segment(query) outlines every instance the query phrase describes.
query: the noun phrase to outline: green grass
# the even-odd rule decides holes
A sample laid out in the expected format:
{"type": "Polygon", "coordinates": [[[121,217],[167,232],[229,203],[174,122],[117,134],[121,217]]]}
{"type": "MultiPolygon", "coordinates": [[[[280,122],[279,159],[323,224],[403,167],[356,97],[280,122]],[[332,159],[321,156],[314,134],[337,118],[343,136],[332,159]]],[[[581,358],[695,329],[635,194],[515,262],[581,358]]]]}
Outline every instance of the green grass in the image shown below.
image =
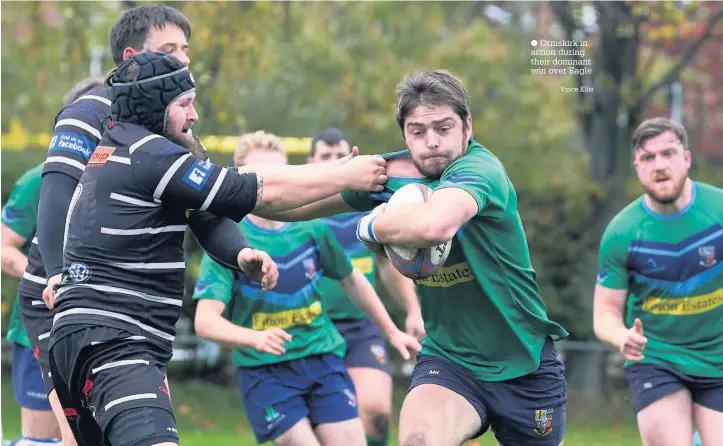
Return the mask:
{"type": "MultiPolygon", "coordinates": [[[[222,387],[199,381],[170,383],[182,446],[203,446],[207,445],[230,446],[251,446],[256,445],[252,433],[246,421],[238,389],[222,387]]],[[[568,408],[568,423],[564,446],[637,446],[641,444],[633,417],[629,409],[617,407],[596,408],[583,404],[571,402],[568,408]]],[[[20,434],[20,421],[19,408],[12,397],[12,387],[8,374],[2,374],[2,412],[3,434],[6,439],[14,438],[20,434]]],[[[480,446],[497,446],[494,436],[489,432],[480,439],[480,446]]],[[[403,394],[402,391],[395,396],[395,417],[397,416],[403,394]]],[[[396,428],[389,445],[396,446],[396,428]]]]}

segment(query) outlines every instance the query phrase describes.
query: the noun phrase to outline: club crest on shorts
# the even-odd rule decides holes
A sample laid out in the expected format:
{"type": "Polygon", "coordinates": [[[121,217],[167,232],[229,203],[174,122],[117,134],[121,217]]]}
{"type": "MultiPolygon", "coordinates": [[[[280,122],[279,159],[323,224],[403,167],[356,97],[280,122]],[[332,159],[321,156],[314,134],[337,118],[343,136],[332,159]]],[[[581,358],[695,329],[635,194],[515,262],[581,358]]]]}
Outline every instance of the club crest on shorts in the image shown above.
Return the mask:
{"type": "Polygon", "coordinates": [[[535,418],[536,428],[532,431],[540,436],[544,437],[548,435],[552,432],[552,427],[553,409],[544,409],[542,410],[535,410],[535,418]]]}
{"type": "Polygon", "coordinates": [[[700,258],[699,265],[706,267],[710,267],[716,264],[717,262],[715,248],[716,247],[712,245],[707,246],[703,246],[698,248],[700,258]]]}
{"type": "Polygon", "coordinates": [[[374,344],[370,346],[370,348],[371,353],[375,356],[376,360],[381,364],[385,364],[386,362],[386,354],[385,350],[383,346],[378,344],[374,344]]]}

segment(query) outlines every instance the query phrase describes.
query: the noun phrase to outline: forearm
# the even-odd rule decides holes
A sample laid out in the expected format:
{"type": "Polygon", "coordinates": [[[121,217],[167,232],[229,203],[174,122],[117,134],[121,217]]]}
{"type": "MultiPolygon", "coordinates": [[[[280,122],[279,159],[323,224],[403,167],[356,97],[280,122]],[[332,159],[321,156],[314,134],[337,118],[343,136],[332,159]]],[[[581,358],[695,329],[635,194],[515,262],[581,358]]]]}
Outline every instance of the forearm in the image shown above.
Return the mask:
{"type": "Polygon", "coordinates": [[[196,314],[195,327],[196,334],[204,338],[218,343],[231,348],[244,348],[251,347],[251,335],[253,330],[234,324],[220,315],[212,314],[205,314],[201,312],[196,314]]]}
{"type": "MultiPolygon", "coordinates": [[[[434,210],[426,204],[412,204],[377,215],[372,224],[373,238],[377,243],[422,248],[432,247],[446,242],[454,236],[454,229],[443,227],[442,220],[434,216],[434,210]]],[[[371,214],[364,219],[372,218],[371,214]]]]}
{"type": "Polygon", "coordinates": [[[378,254],[375,260],[381,281],[393,299],[399,303],[405,311],[407,315],[414,314],[421,314],[421,309],[416,291],[416,287],[413,281],[405,277],[397,271],[388,259],[378,254]]]}
{"type": "Polygon", "coordinates": [[[65,227],[68,209],[78,182],[73,177],[57,172],[51,172],[44,175],[42,183],[41,195],[38,208],[37,235],[40,252],[47,277],[51,277],[62,272],[65,227]]]}
{"type": "Polygon", "coordinates": [[[13,246],[6,245],[2,247],[2,272],[12,277],[21,278],[27,266],[28,261],[26,256],[17,248],[13,246]]]}
{"type": "Polygon", "coordinates": [[[624,324],[623,317],[619,314],[614,314],[610,312],[600,311],[595,311],[593,317],[594,333],[598,339],[618,349],[622,340],[625,336],[628,329],[624,324]]]}
{"type": "Polygon", "coordinates": [[[289,210],[283,211],[271,211],[264,209],[255,209],[252,214],[265,218],[277,221],[284,221],[288,222],[299,221],[304,221],[316,219],[353,211],[355,210],[345,202],[340,194],[336,194],[325,199],[308,204],[304,206],[289,210]]]}
{"type": "Polygon", "coordinates": [[[265,168],[261,166],[245,166],[239,169],[240,172],[248,172],[250,167],[258,176],[258,191],[259,195],[254,213],[259,214],[266,212],[283,212],[325,199],[341,192],[349,187],[350,183],[345,171],[339,165],[325,164],[317,165],[291,166],[269,166],[265,168]]]}
{"type": "Polygon", "coordinates": [[[385,334],[388,337],[397,330],[397,328],[371,284],[366,279],[360,271],[354,269],[350,276],[340,281],[340,284],[347,295],[385,334]]]}
{"type": "Polygon", "coordinates": [[[217,217],[206,212],[194,212],[191,217],[190,224],[193,232],[202,248],[206,251],[213,260],[228,269],[239,271],[238,256],[241,250],[249,246],[246,240],[237,224],[228,218],[217,217]]]}

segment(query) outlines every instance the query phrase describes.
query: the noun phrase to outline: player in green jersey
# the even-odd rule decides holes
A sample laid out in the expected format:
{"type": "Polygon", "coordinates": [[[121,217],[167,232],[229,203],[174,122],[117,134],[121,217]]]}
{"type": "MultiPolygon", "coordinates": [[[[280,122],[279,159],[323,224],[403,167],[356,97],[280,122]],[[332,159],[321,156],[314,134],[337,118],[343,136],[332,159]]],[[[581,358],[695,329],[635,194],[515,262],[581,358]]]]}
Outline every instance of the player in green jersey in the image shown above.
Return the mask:
{"type": "Polygon", "coordinates": [[[723,257],[723,190],[690,179],[688,175],[691,159],[686,132],[682,126],[666,118],[653,118],[640,123],[631,140],[636,173],[644,194],[621,211],[609,224],[601,240],[599,255],[599,271],[594,298],[594,325],[596,336],[619,350],[626,359],[625,370],[643,443],[652,446],[691,445],[694,421],[704,445],[723,444],[723,360],[723,257]]]}
{"type": "MultiPolygon", "coordinates": [[[[207,256],[203,258],[194,297],[200,300],[196,312],[195,329],[200,336],[235,347],[233,354],[234,364],[238,367],[241,390],[248,419],[259,443],[271,440],[276,444],[365,445],[365,435],[359,418],[354,387],[344,365],[345,342],[325,312],[317,287],[322,276],[338,281],[343,290],[376,321],[402,355],[409,359],[408,347],[415,351],[420,346],[415,339],[397,329],[371,285],[360,271],[353,269],[350,261],[328,227],[321,221],[290,223],[277,222],[250,215],[240,223],[249,245],[264,249],[276,262],[280,271],[278,284],[273,291],[262,292],[257,284],[220,266],[207,256]]],[[[242,136],[235,158],[238,166],[247,163],[277,165],[286,164],[286,154],[278,137],[261,132],[242,136]]]]}
{"type": "Polygon", "coordinates": [[[548,318],[531,263],[527,241],[517,207],[516,191],[497,157],[473,139],[469,99],[460,80],[446,72],[437,70],[420,73],[406,79],[397,87],[397,119],[409,151],[388,154],[386,192],[373,194],[343,193],[275,217],[288,220],[320,217],[351,210],[366,211],[385,201],[400,186],[411,181],[423,181],[435,189],[428,202],[385,212],[383,205],[361,220],[358,231],[365,241],[421,247],[429,247],[453,239],[452,250],[444,266],[433,276],[416,282],[427,334],[412,379],[411,389],[404,402],[399,425],[400,445],[458,444],[482,434],[491,426],[499,443],[505,446],[528,444],[555,446],[562,442],[565,428],[566,383],[563,374],[564,368],[552,344],[569,333],[548,318]],[[418,172],[397,179],[392,161],[409,163],[418,172]]]}
{"type": "MultiPolygon", "coordinates": [[[[381,446],[387,444],[392,404],[392,377],[383,337],[379,330],[343,291],[338,281],[321,276],[319,283],[319,291],[324,310],[346,341],[345,364],[356,389],[359,406],[359,415],[364,426],[368,446],[381,446]]],[[[372,284],[377,273],[388,293],[401,303],[406,312],[406,332],[414,336],[421,342],[424,337],[423,322],[414,283],[400,274],[385,257],[376,257],[356,236],[356,225],[365,212],[351,212],[328,217],[323,220],[351,260],[355,268],[364,274],[372,284]]],[[[349,155],[351,147],[344,134],[339,129],[326,129],[312,139],[310,154],[307,161],[311,163],[321,163],[335,161],[349,155]]]]}

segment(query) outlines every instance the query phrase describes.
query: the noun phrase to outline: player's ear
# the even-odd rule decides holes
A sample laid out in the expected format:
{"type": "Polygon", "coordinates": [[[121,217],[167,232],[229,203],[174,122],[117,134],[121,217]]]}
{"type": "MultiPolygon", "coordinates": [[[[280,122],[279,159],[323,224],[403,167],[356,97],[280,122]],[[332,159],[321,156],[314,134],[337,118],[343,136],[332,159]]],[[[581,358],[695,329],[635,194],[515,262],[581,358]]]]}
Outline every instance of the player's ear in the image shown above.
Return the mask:
{"type": "Polygon", "coordinates": [[[131,58],[139,52],[135,50],[136,49],[130,47],[126,47],[123,52],[123,61],[127,60],[131,58]]]}

